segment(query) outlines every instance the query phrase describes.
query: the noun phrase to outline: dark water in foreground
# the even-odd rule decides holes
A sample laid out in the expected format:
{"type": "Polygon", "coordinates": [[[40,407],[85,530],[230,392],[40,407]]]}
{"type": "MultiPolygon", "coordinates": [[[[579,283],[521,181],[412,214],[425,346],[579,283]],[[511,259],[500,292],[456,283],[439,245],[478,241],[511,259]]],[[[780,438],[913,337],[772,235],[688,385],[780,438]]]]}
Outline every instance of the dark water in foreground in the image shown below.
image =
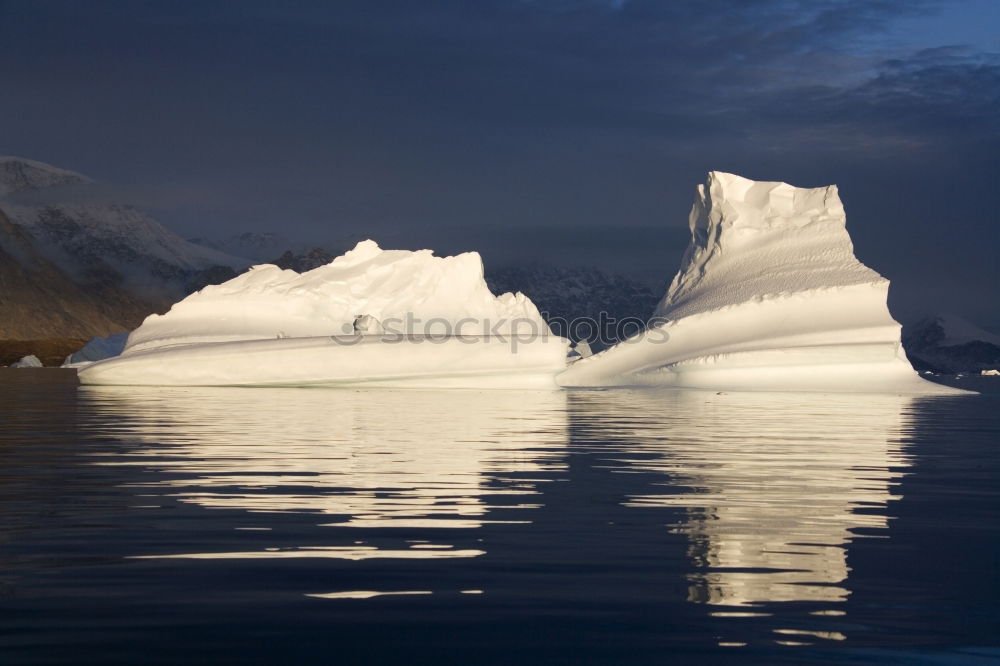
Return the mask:
{"type": "Polygon", "coordinates": [[[21,370],[0,374],[0,664],[64,663],[642,663],[795,662],[994,663],[1000,655],[1000,395],[934,398],[639,391],[554,392],[279,389],[81,388],[65,372],[21,370]]]}

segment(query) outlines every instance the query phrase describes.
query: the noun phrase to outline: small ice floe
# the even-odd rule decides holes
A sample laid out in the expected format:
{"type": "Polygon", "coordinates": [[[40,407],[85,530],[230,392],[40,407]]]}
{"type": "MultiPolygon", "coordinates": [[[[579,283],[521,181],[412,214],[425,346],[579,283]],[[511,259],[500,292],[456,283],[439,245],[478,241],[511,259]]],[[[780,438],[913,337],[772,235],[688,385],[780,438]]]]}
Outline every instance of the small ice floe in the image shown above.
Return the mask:
{"type": "Polygon", "coordinates": [[[38,368],[43,367],[43,364],[37,356],[33,355],[27,355],[9,366],[12,368],[38,368]]]}

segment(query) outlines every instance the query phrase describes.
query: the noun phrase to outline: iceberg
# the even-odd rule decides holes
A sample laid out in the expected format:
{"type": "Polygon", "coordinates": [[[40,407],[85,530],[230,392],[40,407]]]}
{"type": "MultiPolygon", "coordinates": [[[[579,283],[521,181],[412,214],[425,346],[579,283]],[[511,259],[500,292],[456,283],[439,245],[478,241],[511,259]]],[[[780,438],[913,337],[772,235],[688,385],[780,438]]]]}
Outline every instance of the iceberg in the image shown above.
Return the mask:
{"type": "Polygon", "coordinates": [[[907,361],[900,342],[900,325],[891,317],[887,305],[889,281],[856,259],[837,187],[801,188],[778,182],[757,182],[728,173],[710,172],[705,184],[699,186],[689,220],[691,241],[669,289],[657,307],[647,330],[596,355],[573,362],[556,380],[564,387],[642,385],[741,390],[801,390],[921,393],[955,392],[920,378],[907,361]]]}
{"type": "Polygon", "coordinates": [[[10,365],[11,368],[38,368],[43,367],[43,364],[37,356],[33,355],[27,355],[10,365]]]}
{"type": "Polygon", "coordinates": [[[175,304],[165,315],[150,315],[129,337],[120,356],[99,361],[78,371],[83,384],[210,385],[255,385],[282,386],[362,384],[371,386],[556,387],[554,376],[565,367],[569,341],[554,335],[532,302],[521,293],[495,296],[485,284],[481,256],[472,252],[450,257],[435,257],[431,251],[385,251],[368,239],[326,265],[303,273],[263,264],[221,285],[208,286],[175,304]]]}
{"type": "Polygon", "coordinates": [[[922,380],[907,361],[900,340],[900,327],[887,310],[888,280],[856,260],[837,186],[807,189],[776,182],[757,182],[723,172],[711,172],[705,185],[699,187],[689,221],[692,238],[680,268],[645,331],[593,356],[584,342],[570,352],[568,340],[553,334],[532,301],[520,293],[493,294],[484,280],[482,262],[477,252],[438,258],[430,251],[386,251],[369,239],[327,264],[303,273],[263,264],[223,284],[207,287],[177,303],[165,315],[151,315],[129,336],[121,354],[79,369],[83,384],[222,386],[290,386],[335,385],[522,388],[658,386],[729,390],[951,393],[959,391],[922,380]]]}

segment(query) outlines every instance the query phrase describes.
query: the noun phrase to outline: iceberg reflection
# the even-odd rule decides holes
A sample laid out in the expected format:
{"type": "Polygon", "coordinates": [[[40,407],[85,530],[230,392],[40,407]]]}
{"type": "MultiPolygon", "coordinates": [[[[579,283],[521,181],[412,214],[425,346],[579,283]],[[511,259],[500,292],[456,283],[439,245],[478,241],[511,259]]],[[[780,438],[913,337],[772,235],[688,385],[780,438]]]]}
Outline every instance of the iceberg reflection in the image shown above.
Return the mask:
{"type": "MultiPolygon", "coordinates": [[[[490,522],[491,502],[502,501],[504,509],[535,507],[539,472],[561,471],[566,440],[565,394],[560,392],[193,388],[81,387],[81,398],[92,416],[87,425],[91,434],[139,444],[129,448],[128,455],[111,457],[103,464],[135,466],[153,474],[139,476],[143,506],[156,507],[158,500],[262,515],[261,526],[249,528],[267,531],[267,513],[316,513],[323,527],[474,528],[490,522]]],[[[449,558],[481,555],[481,551],[415,541],[401,550],[351,546],[263,550],[259,552],[168,554],[172,557],[329,557],[355,559],[375,557],[449,558]]]]}
{"type": "MultiPolygon", "coordinates": [[[[644,428],[633,432],[632,456],[623,461],[628,470],[663,473],[664,489],[627,497],[627,507],[682,507],[686,515],[672,530],[689,538],[688,555],[693,565],[688,600],[694,603],[735,607],[753,607],[772,602],[842,602],[849,596],[847,547],[855,537],[872,536],[889,525],[888,502],[899,497],[894,489],[909,462],[899,442],[904,412],[913,398],[879,395],[724,394],[685,392],[632,393],[629,399],[655,403],[665,416],[659,429],[644,428]]],[[[607,394],[579,395],[573,401],[606,401],[613,398],[607,394]]],[[[654,413],[651,405],[631,405],[647,415],[654,413]]]]}
{"type": "MultiPolygon", "coordinates": [[[[142,557],[198,559],[238,558],[439,559],[479,557],[488,547],[468,534],[443,541],[439,528],[477,528],[490,523],[533,523],[517,533],[527,540],[551,538],[539,519],[587,521],[576,508],[584,498],[615,488],[606,500],[621,512],[655,507],[665,514],[673,532],[684,535],[688,602],[710,605],[713,618],[754,618],[774,611],[770,603],[811,602],[805,613],[834,615],[850,593],[848,547],[854,538],[878,535],[890,522],[889,504],[909,460],[901,444],[913,398],[879,395],[718,394],[698,391],[644,390],[561,392],[82,387],[91,434],[139,444],[102,464],[135,466],[135,508],[171,503],[241,513],[231,529],[256,530],[264,547],[238,548],[226,541],[190,553],[167,548],[142,557]],[[289,523],[276,514],[307,515],[310,527],[325,526],[294,542],[267,535],[289,523]],[[633,474],[624,485],[593,485],[583,467],[598,461],[605,470],[633,474]],[[570,481],[546,500],[547,482],[561,478],[570,481]]],[[[805,636],[810,627],[782,626],[785,638],[805,636]]],[[[533,559],[538,551],[524,548],[508,555],[533,559]]],[[[821,637],[833,640],[842,635],[832,630],[821,637]]],[[[598,544],[593,557],[606,557],[598,544]]]]}

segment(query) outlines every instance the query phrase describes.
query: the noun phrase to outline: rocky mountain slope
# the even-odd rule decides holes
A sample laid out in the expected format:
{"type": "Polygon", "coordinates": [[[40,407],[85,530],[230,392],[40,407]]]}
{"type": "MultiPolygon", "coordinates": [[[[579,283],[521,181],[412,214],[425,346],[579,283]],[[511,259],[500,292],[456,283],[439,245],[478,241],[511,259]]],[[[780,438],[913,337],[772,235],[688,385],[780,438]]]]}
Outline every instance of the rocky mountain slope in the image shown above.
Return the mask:
{"type": "Polygon", "coordinates": [[[1000,368],[1000,336],[984,330],[954,315],[943,314],[929,317],[903,328],[903,344],[909,359],[917,370],[948,374],[969,372],[978,373],[982,371],[1000,368]]]}
{"type": "Polygon", "coordinates": [[[250,263],[185,241],[135,207],[99,200],[97,184],[80,174],[22,158],[0,157],[0,339],[87,338],[133,328],[149,313],[166,309],[206,272],[220,265],[242,267],[250,263]]]}
{"type": "Polygon", "coordinates": [[[279,257],[270,262],[284,269],[290,269],[300,273],[311,270],[320,266],[330,263],[335,257],[330,251],[320,247],[315,247],[301,253],[294,253],[291,251],[286,251],[279,257]]]}
{"type": "Polygon", "coordinates": [[[95,271],[85,277],[73,275],[59,266],[37,248],[33,238],[21,227],[14,224],[0,210],[0,339],[29,339],[71,337],[91,337],[134,327],[149,313],[169,306],[170,300],[136,296],[109,273],[103,275],[95,271]]]}

